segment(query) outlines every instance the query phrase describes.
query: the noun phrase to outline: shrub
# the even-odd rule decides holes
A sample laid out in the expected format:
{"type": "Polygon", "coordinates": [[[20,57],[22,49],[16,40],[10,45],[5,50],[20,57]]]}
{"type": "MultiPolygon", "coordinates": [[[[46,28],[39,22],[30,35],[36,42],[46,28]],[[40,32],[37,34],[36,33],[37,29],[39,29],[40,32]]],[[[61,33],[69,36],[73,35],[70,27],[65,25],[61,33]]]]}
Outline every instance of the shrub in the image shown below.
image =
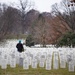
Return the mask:
{"type": "Polygon", "coordinates": [[[28,47],[34,46],[33,38],[32,35],[28,35],[26,39],[26,46],[30,46],[28,47]]]}
{"type": "Polygon", "coordinates": [[[57,46],[67,46],[72,47],[70,46],[75,47],[75,33],[73,32],[69,32],[65,34],[64,34],[60,40],[58,41],[57,46]]]}

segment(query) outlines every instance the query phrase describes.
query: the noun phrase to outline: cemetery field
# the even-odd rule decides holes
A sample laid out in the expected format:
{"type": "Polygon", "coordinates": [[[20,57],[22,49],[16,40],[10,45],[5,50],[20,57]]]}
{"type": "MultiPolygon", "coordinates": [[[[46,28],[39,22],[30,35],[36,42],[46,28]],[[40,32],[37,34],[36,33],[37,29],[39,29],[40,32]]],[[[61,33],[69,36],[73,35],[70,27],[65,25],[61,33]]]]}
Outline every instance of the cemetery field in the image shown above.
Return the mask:
{"type": "Polygon", "coordinates": [[[1,69],[0,67],[0,75],[75,75],[75,72],[70,72],[68,71],[68,67],[64,69],[58,68],[60,69],[54,70],[55,69],[47,70],[44,68],[40,68],[39,66],[35,69],[31,68],[31,65],[30,68],[27,70],[25,70],[21,67],[17,65],[17,67],[16,68],[12,68],[8,65],[7,69],[1,69]]]}
{"type": "Polygon", "coordinates": [[[57,48],[53,47],[49,48],[34,48],[36,47],[31,48],[24,46],[25,50],[24,52],[20,53],[19,53],[15,47],[15,46],[17,42],[18,41],[13,40],[15,41],[8,41],[6,45],[5,46],[1,46],[0,49],[0,75],[75,75],[75,48],[57,48]]]}
{"type": "MultiPolygon", "coordinates": [[[[30,65],[28,70],[22,68],[24,67],[17,65],[16,64],[16,68],[11,68],[9,64],[7,67],[7,69],[1,69],[1,66],[0,69],[0,75],[75,75],[75,72],[70,72],[68,71],[68,67],[66,63],[66,68],[60,68],[60,64],[59,67],[59,69],[53,69],[53,65],[53,63],[51,67],[52,69],[50,70],[46,70],[44,66],[44,69],[43,67],[39,67],[39,63],[37,66],[37,68],[32,68],[31,65],[30,65]]],[[[53,62],[53,61],[52,60],[52,62],[53,62]]]]}

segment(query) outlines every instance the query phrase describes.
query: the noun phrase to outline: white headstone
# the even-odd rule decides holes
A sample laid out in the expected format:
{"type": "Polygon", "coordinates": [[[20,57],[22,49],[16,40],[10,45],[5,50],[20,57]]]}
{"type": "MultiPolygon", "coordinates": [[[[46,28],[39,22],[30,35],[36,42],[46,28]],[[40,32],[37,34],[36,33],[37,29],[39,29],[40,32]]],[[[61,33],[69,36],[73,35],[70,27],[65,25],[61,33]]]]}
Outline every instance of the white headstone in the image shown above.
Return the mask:
{"type": "Polygon", "coordinates": [[[32,59],[32,66],[31,64],[32,68],[37,68],[37,59],[33,58],[35,59],[32,59]]]}
{"type": "Polygon", "coordinates": [[[28,59],[24,59],[23,62],[23,69],[29,69],[29,63],[28,59]]]}
{"type": "Polygon", "coordinates": [[[51,61],[52,60],[48,59],[46,61],[46,70],[51,70],[51,61]]]}
{"type": "Polygon", "coordinates": [[[58,53],[56,51],[54,54],[53,65],[53,69],[58,69],[59,68],[58,57],[58,53]]]}

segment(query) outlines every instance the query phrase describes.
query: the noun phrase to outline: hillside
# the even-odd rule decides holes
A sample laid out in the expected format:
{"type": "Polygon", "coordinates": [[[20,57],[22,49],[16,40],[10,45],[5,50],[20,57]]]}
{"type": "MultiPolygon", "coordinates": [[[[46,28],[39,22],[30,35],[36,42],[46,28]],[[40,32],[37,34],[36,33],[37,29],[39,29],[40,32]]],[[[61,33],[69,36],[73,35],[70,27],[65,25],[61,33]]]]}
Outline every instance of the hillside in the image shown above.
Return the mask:
{"type": "Polygon", "coordinates": [[[31,27],[34,26],[34,28],[33,32],[35,32],[34,35],[37,40],[37,41],[40,40],[39,37],[40,39],[43,33],[45,36],[45,40],[47,44],[49,43],[53,43],[57,41],[58,38],[60,38],[60,36],[64,34],[66,31],[70,30],[69,26],[63,21],[61,20],[57,17],[51,15],[51,13],[47,12],[39,13],[39,12],[34,10],[30,10],[27,14],[27,19],[25,19],[29,22],[27,23],[29,30],[27,31],[31,33],[31,27]],[[39,19],[40,15],[42,15],[42,20],[40,17],[39,19]],[[41,21],[44,20],[44,23],[41,21]],[[44,28],[45,32],[43,30],[44,28]]]}
{"type": "Polygon", "coordinates": [[[34,35],[33,34],[34,38],[38,41],[36,42],[41,42],[41,38],[42,39],[44,38],[46,43],[49,44],[47,43],[52,43],[56,42],[59,37],[64,33],[69,30],[70,30],[70,29],[66,23],[62,20],[61,20],[57,17],[52,15],[51,13],[47,12],[40,13],[39,11],[32,9],[28,12],[25,14],[25,19],[22,23],[23,18],[22,20],[23,17],[21,13],[22,12],[18,10],[18,9],[10,7],[9,7],[1,14],[0,19],[0,38],[5,36],[5,35],[9,37],[9,35],[16,36],[21,36],[21,34],[32,34],[33,31],[34,35]],[[24,21],[24,26],[23,24],[24,21]]]}

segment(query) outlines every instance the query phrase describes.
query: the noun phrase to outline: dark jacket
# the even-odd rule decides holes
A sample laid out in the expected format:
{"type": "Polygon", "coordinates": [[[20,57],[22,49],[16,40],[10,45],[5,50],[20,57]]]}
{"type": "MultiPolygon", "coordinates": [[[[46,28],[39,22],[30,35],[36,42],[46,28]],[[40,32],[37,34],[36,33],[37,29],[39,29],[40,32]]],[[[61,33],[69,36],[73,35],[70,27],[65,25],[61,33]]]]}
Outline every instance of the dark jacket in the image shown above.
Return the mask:
{"type": "Polygon", "coordinates": [[[20,52],[22,52],[24,49],[22,43],[18,43],[16,46],[17,50],[20,52]]]}

